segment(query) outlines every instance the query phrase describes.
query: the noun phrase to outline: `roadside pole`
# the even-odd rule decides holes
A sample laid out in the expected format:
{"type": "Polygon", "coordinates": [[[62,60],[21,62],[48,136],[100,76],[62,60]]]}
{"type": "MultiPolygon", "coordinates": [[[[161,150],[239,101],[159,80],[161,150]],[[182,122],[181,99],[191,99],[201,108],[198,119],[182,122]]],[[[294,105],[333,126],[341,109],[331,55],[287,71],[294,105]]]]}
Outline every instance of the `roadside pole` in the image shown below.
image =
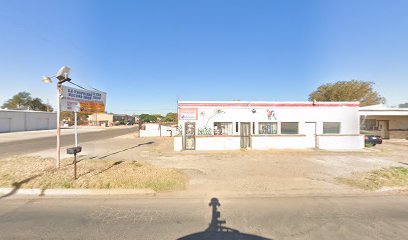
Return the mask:
{"type": "Polygon", "coordinates": [[[79,146],[78,145],[78,136],[77,121],[77,111],[75,111],[74,113],[74,117],[75,121],[74,119],[75,136],[75,147],[79,146]]]}
{"type": "Polygon", "coordinates": [[[77,121],[78,111],[80,111],[80,107],[78,106],[77,105],[74,109],[74,120],[75,142],[75,148],[76,150],[74,152],[74,180],[78,179],[77,178],[77,161],[76,156],[79,151],[80,153],[80,150],[78,148],[78,130],[77,121]]]}
{"type": "Polygon", "coordinates": [[[77,123],[78,113],[80,110],[78,105],[74,110],[74,125],[75,135],[74,133],[75,141],[75,146],[67,149],[67,154],[73,154],[74,156],[73,164],[74,166],[74,180],[78,179],[77,178],[77,154],[82,151],[82,147],[80,146],[78,146],[78,128],[77,123]]]}
{"type": "MultiPolygon", "coordinates": [[[[74,113],[74,120],[75,136],[75,147],[78,147],[78,137],[77,133],[78,135],[77,128],[77,109],[74,113]]],[[[76,153],[74,155],[74,180],[78,179],[77,178],[77,168],[76,153]]]]}
{"type": "Polygon", "coordinates": [[[60,145],[61,125],[60,127],[61,121],[61,109],[62,87],[62,83],[66,82],[70,82],[72,80],[68,77],[68,73],[69,75],[71,69],[66,66],[62,66],[59,70],[56,75],[51,77],[47,76],[43,76],[42,79],[43,83],[49,84],[52,83],[52,79],[50,78],[54,77],[58,79],[57,88],[57,133],[56,131],[57,139],[57,144],[56,151],[57,149],[56,160],[56,168],[60,170],[60,145]]]}
{"type": "Polygon", "coordinates": [[[61,100],[61,89],[62,83],[58,83],[57,86],[57,151],[56,164],[56,168],[59,169],[60,169],[60,135],[61,133],[60,126],[61,100]]]}

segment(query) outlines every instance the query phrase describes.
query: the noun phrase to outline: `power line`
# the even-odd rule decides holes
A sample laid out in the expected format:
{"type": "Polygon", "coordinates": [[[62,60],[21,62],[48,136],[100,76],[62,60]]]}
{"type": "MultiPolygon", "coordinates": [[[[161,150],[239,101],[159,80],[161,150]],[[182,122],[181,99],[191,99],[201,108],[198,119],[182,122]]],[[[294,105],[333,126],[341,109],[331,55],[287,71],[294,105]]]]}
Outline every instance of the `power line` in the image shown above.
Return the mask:
{"type": "Polygon", "coordinates": [[[71,81],[67,82],[78,87],[84,90],[89,90],[71,81]]]}

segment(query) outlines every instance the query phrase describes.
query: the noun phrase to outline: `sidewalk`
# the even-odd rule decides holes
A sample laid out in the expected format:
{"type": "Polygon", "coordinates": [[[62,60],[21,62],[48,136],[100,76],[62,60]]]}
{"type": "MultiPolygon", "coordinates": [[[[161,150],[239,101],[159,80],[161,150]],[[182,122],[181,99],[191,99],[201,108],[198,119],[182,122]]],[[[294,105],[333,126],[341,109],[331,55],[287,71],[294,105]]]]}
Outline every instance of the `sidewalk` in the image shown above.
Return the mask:
{"type": "MultiPolygon", "coordinates": [[[[0,133],[0,143],[10,142],[17,141],[27,140],[39,138],[43,138],[56,136],[56,129],[52,129],[54,130],[49,130],[27,131],[16,132],[4,133],[0,133]]],[[[112,128],[99,128],[83,126],[79,126],[78,129],[78,133],[96,132],[100,131],[104,131],[110,129],[114,129],[112,128]]],[[[61,130],[61,135],[65,135],[74,134],[74,129],[72,128],[64,128],[62,129],[61,130]]]]}

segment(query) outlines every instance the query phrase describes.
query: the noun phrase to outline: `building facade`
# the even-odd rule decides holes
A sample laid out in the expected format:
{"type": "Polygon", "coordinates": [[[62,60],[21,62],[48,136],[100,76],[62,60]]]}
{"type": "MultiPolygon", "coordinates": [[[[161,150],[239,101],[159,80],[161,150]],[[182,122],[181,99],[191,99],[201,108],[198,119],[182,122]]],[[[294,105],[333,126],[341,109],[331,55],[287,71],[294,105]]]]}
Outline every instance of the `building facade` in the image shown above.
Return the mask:
{"type": "Polygon", "coordinates": [[[103,113],[99,113],[97,114],[93,114],[88,116],[89,125],[96,126],[111,126],[123,124],[135,124],[135,116],[132,116],[124,114],[115,114],[103,113]]]}
{"type": "Polygon", "coordinates": [[[180,136],[174,139],[174,150],[178,151],[185,150],[225,150],[248,149],[291,149],[316,148],[332,150],[356,150],[364,148],[364,136],[360,135],[359,116],[359,102],[261,102],[227,101],[218,102],[210,101],[178,101],[178,116],[179,120],[178,131],[180,136]]]}
{"type": "Polygon", "coordinates": [[[375,105],[371,106],[361,107],[360,111],[361,133],[366,134],[374,135],[378,135],[385,139],[408,139],[408,108],[389,108],[382,105],[375,105]]]}
{"type": "Polygon", "coordinates": [[[54,112],[30,111],[31,110],[4,110],[0,109],[0,133],[9,132],[26,131],[41,130],[45,130],[56,129],[57,121],[57,114],[54,112]]]}

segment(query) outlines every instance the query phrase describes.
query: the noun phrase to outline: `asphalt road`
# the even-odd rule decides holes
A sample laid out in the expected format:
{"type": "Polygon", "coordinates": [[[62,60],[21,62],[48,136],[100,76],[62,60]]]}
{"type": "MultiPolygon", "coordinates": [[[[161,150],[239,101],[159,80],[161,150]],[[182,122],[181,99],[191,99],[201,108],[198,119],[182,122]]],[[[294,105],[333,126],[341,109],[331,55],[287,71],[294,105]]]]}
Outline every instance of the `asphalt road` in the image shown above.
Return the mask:
{"type": "Polygon", "coordinates": [[[211,199],[157,198],[131,198],[115,197],[111,198],[49,199],[19,199],[5,198],[0,200],[0,239],[161,239],[264,239],[382,239],[408,239],[408,196],[360,196],[358,197],[290,197],[227,199],[211,199]]]}
{"type": "MultiPolygon", "coordinates": [[[[56,139],[55,135],[50,137],[44,137],[40,138],[17,141],[10,142],[0,143],[0,157],[6,157],[19,154],[26,154],[54,148],[56,147],[56,139]]],[[[137,127],[132,127],[130,128],[115,128],[102,131],[81,133],[78,133],[78,141],[82,143],[87,142],[104,139],[111,138],[133,132],[137,130],[137,127]]],[[[70,146],[74,145],[74,138],[72,133],[67,135],[61,135],[61,146],[63,147],[70,146]]]]}

